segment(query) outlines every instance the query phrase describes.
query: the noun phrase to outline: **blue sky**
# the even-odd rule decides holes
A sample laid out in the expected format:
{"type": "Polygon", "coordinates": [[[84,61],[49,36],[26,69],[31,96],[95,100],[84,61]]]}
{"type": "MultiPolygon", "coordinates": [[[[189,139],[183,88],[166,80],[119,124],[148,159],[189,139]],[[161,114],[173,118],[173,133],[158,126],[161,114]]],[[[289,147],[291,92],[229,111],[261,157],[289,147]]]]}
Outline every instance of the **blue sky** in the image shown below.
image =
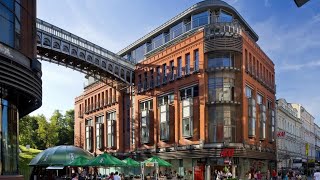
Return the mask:
{"type": "MultiPolygon", "coordinates": [[[[226,0],[230,5],[234,6],[260,37],[258,44],[274,62],[276,67],[277,98],[285,98],[288,102],[301,103],[319,122],[320,114],[319,108],[320,102],[320,84],[318,80],[320,76],[320,4],[318,0],[312,0],[300,8],[296,7],[293,0],[226,0]]],[[[200,1],[197,0],[94,0],[39,0],[37,6],[37,17],[42,19],[99,45],[114,52],[118,51],[192,5],[200,1]]],[[[31,114],[43,114],[49,117],[56,108],[63,111],[74,108],[74,98],[83,92],[84,75],[64,67],[42,61],[43,75],[43,106],[31,114]]]]}

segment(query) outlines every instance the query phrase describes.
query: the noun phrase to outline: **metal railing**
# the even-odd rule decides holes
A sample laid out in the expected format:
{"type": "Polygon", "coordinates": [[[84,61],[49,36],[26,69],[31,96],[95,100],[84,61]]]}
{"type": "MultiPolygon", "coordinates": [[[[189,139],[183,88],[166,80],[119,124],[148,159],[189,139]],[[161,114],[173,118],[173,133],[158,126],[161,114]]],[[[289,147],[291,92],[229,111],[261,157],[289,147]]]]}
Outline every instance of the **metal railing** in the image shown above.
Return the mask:
{"type": "Polygon", "coordinates": [[[37,19],[37,21],[36,25],[37,29],[48,33],[60,38],[73,44],[79,46],[84,49],[95,53],[103,57],[107,58],[111,60],[116,64],[120,64],[126,67],[133,67],[134,63],[126,60],[126,59],[112,52],[97,45],[77,36],[71,33],[53,25],[44,21],[37,19]]]}

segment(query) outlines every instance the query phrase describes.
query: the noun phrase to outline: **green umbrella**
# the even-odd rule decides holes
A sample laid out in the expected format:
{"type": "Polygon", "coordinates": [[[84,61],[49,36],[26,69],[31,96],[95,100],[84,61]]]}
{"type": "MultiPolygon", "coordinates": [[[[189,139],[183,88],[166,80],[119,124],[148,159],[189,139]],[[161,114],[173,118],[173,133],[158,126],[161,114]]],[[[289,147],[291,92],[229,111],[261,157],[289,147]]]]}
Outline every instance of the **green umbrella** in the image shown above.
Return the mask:
{"type": "Polygon", "coordinates": [[[65,166],[80,167],[81,167],[85,166],[86,162],[87,164],[89,160],[92,159],[92,158],[89,159],[89,158],[81,156],[80,156],[75,159],[71,161],[70,162],[65,164],[65,166]]]}
{"type": "Polygon", "coordinates": [[[86,166],[104,167],[115,167],[126,166],[126,164],[117,158],[112,156],[112,155],[105,153],[102,154],[94,158],[87,163],[86,166]]]}
{"type": "Polygon", "coordinates": [[[38,154],[35,158],[33,158],[29,164],[31,166],[63,166],[67,163],[71,162],[72,161],[80,156],[85,157],[89,159],[91,159],[93,156],[89,153],[80,148],[73,146],[67,145],[63,145],[61,146],[57,146],[50,148],[47,149],[38,154]]]}
{"type": "Polygon", "coordinates": [[[140,163],[130,158],[127,158],[121,161],[124,162],[127,166],[132,167],[139,167],[140,165],[140,163]]]}
{"type": "Polygon", "coordinates": [[[159,166],[169,167],[172,166],[170,163],[162,159],[157,156],[154,156],[144,161],[144,163],[152,162],[154,163],[158,163],[159,166]]]}

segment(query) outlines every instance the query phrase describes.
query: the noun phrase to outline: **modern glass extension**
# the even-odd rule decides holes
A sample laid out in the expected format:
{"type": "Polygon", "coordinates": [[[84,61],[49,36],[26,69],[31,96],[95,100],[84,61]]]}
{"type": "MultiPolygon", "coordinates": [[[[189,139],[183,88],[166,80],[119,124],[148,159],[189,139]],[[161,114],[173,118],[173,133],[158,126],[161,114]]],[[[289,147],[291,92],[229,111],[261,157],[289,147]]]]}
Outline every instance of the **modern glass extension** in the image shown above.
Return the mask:
{"type": "Polygon", "coordinates": [[[232,22],[233,18],[232,14],[228,13],[225,11],[220,9],[213,12],[209,10],[195,14],[177,23],[164,32],[160,32],[159,34],[152,38],[147,42],[141,45],[137,48],[124,56],[122,56],[130,61],[137,63],[143,60],[146,54],[162,46],[163,45],[168,43],[177,38],[185,33],[208,24],[213,23],[219,23],[232,22]]]}

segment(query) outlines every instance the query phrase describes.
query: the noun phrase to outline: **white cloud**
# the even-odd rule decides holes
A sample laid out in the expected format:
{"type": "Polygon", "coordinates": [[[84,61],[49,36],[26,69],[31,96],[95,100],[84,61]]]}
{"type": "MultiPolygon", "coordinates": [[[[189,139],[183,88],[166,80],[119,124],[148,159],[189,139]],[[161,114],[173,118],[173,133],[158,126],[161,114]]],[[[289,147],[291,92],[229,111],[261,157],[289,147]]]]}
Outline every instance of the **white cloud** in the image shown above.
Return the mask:
{"type": "Polygon", "coordinates": [[[306,63],[298,64],[289,64],[285,63],[282,65],[281,65],[279,69],[282,70],[300,70],[304,68],[312,68],[319,67],[320,65],[320,60],[316,61],[311,61],[306,63]]]}

